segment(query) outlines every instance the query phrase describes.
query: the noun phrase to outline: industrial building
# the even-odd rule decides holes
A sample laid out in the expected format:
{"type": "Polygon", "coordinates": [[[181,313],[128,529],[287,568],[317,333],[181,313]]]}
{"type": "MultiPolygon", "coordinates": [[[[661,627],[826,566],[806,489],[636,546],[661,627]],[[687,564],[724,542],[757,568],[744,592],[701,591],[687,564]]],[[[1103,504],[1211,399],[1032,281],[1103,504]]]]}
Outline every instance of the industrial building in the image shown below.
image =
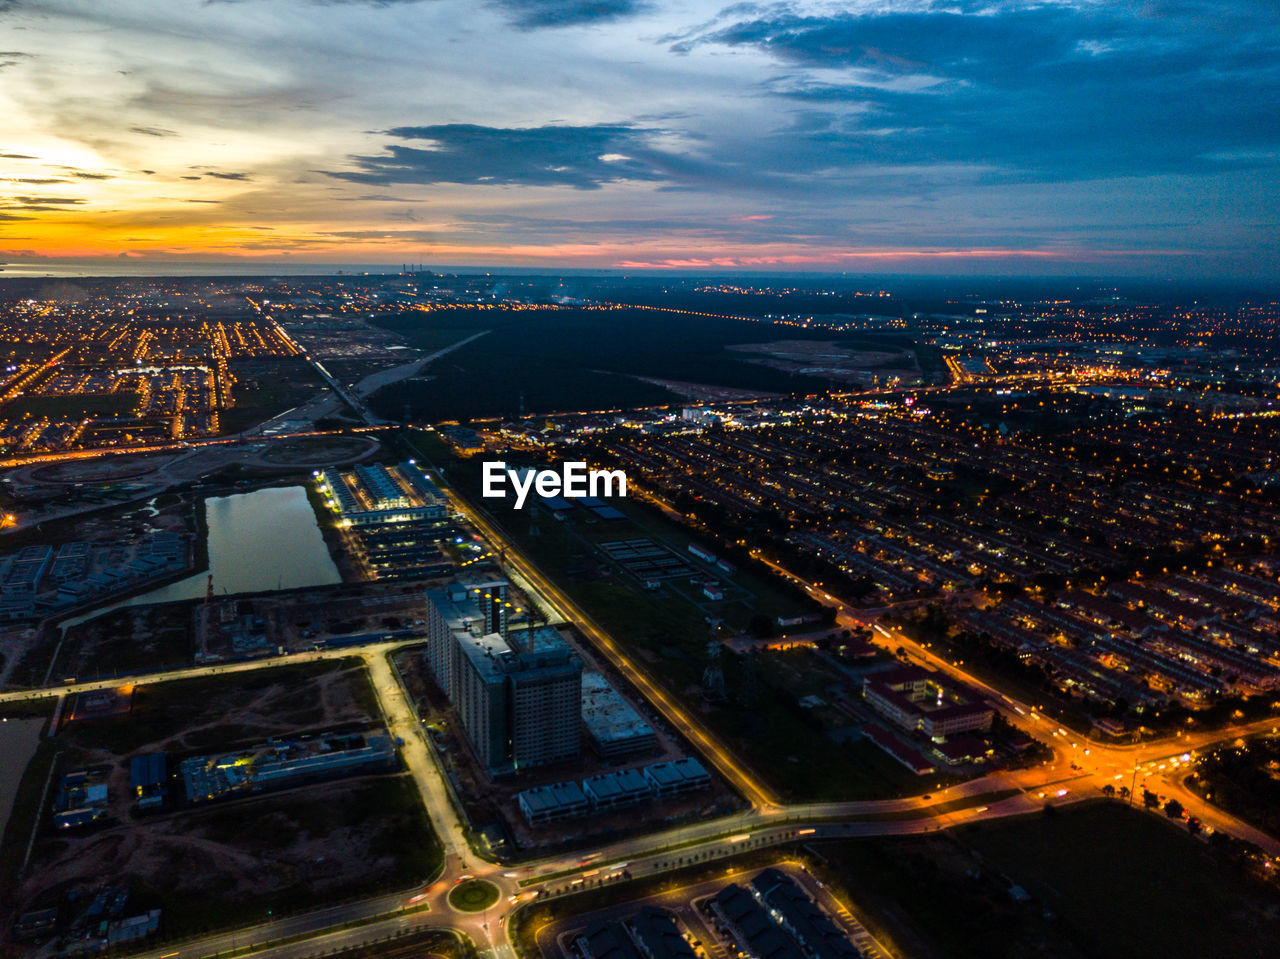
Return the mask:
{"type": "Polygon", "coordinates": [[[60,779],[54,798],[52,819],[56,828],[65,829],[88,824],[106,816],[108,811],[108,789],[105,770],[100,769],[88,769],[69,772],[60,779]]]}
{"type": "Polygon", "coordinates": [[[447,498],[416,463],[407,462],[394,467],[380,465],[358,465],[351,471],[328,469],[314,474],[319,492],[326,497],[326,505],[338,515],[340,524],[346,527],[409,522],[446,518],[448,513],[447,498]]]}
{"type": "Polygon", "coordinates": [[[137,755],[130,759],[130,787],[137,798],[138,809],[148,809],[157,807],[163,804],[168,794],[167,754],[161,752],[137,755]]]}
{"type": "Polygon", "coordinates": [[[274,739],[248,750],[220,755],[191,757],[179,765],[187,799],[194,803],[209,801],[230,795],[257,792],[297,785],[304,782],[335,778],[362,772],[393,769],[396,764],[395,744],[389,734],[382,732],[373,734],[343,734],[323,733],[295,739],[274,739]]]}

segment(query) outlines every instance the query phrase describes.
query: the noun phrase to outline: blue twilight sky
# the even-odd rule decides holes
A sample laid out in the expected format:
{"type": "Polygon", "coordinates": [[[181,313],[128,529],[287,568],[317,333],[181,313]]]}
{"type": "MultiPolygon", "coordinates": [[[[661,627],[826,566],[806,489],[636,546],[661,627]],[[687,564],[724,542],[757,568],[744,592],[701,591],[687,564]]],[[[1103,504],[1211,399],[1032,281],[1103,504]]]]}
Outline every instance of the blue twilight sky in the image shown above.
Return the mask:
{"type": "Polygon", "coordinates": [[[689,267],[912,272],[1071,273],[1271,278],[1280,264],[1280,6],[1275,2],[800,2],[727,4],[687,0],[0,0],[0,258],[15,262],[40,258],[452,263],[592,268],[689,267]]]}

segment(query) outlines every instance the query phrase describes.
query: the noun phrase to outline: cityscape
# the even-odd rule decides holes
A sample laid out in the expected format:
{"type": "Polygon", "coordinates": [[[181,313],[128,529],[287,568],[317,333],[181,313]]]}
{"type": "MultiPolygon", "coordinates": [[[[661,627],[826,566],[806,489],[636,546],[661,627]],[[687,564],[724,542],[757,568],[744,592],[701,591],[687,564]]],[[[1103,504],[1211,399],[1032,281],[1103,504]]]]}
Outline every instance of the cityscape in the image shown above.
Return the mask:
{"type": "Polygon", "coordinates": [[[0,956],[7,959],[1157,959],[1280,956],[1280,299],[1274,10],[1263,4],[930,3],[313,0],[0,0],[0,101],[8,117],[0,164],[0,956]]]}

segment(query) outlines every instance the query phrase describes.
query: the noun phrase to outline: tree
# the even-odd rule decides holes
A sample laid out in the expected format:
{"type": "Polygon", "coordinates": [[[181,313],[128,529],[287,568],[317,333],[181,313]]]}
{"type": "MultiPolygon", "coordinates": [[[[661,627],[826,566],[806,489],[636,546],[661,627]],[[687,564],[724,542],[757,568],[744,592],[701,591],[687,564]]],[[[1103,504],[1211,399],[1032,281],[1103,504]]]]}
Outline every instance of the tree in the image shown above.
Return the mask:
{"type": "Polygon", "coordinates": [[[1102,794],[1108,798],[1114,798],[1116,790],[1114,786],[1110,784],[1107,784],[1102,787],[1102,794]]]}
{"type": "Polygon", "coordinates": [[[1172,819],[1176,819],[1181,817],[1184,811],[1181,803],[1175,799],[1169,799],[1165,805],[1164,809],[1166,816],[1172,819]]]}
{"type": "Polygon", "coordinates": [[[1151,809],[1159,807],[1159,798],[1156,794],[1144,788],[1143,791],[1143,801],[1145,808],[1151,809]]]}

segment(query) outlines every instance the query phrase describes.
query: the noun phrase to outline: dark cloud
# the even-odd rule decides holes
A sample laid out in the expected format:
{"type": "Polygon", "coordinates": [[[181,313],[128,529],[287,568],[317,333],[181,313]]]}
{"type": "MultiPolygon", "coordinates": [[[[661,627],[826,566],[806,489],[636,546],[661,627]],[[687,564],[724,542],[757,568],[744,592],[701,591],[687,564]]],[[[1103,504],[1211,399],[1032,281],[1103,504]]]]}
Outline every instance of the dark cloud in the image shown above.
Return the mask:
{"type": "Polygon", "coordinates": [[[613,21],[634,15],[649,8],[650,4],[644,0],[492,0],[492,5],[505,13],[512,24],[521,30],[530,30],[561,27],[613,21]]]}
{"type": "Polygon", "coordinates": [[[335,199],[340,202],[392,202],[401,203],[422,202],[386,194],[365,194],[352,197],[336,197],[335,199]]]}
{"type": "MultiPolygon", "coordinates": [[[[103,180],[114,179],[111,175],[107,174],[79,171],[72,174],[79,179],[88,180],[103,180]]],[[[151,171],[142,171],[146,173],[151,171]]]]}
{"type": "Polygon", "coordinates": [[[205,175],[211,177],[224,180],[243,181],[247,181],[252,179],[251,175],[243,172],[238,172],[230,173],[214,171],[206,171],[205,175]]]}
{"type": "MultiPolygon", "coordinates": [[[[32,160],[38,159],[33,156],[11,153],[0,153],[0,159],[32,160]]],[[[0,8],[1,11],[4,8],[0,8]]]]}
{"type": "Polygon", "coordinates": [[[47,208],[51,206],[63,206],[78,205],[84,203],[84,199],[76,198],[49,196],[15,196],[7,198],[12,202],[23,207],[36,207],[47,208]]]}
{"type": "Polygon", "coordinates": [[[182,175],[181,179],[194,181],[202,179],[202,177],[198,175],[182,175]]]}
{"type": "Polygon", "coordinates": [[[139,134],[156,137],[168,137],[177,136],[177,132],[163,128],[144,126],[132,126],[129,131],[139,134]]]}
{"type": "MultiPolygon", "coordinates": [[[[0,69],[16,65],[30,58],[30,54],[17,51],[0,51],[0,69]]],[[[0,5],[0,12],[3,12],[4,7],[0,5]]]]}
{"type": "Polygon", "coordinates": [[[65,183],[70,182],[63,179],[51,178],[6,178],[4,182],[31,185],[48,185],[65,183]]]}
{"type": "Polygon", "coordinates": [[[595,189],[607,183],[628,180],[661,181],[669,177],[663,166],[669,159],[647,144],[653,132],[624,125],[560,126],[507,129],[465,124],[450,124],[421,127],[401,127],[385,131],[389,136],[426,143],[424,148],[390,144],[381,156],[353,156],[356,171],[328,171],[330,176],[358,183],[377,185],[450,183],[493,185],[568,186],[580,189],[595,189]]]}
{"type": "Polygon", "coordinates": [[[703,46],[751,47],[768,53],[786,70],[764,85],[763,92],[806,104],[788,165],[795,170],[897,165],[968,165],[1023,182],[1177,173],[1215,172],[1229,165],[1274,165],[1280,145],[1280,73],[1274,66],[1280,26],[1266,4],[1150,3],[1136,8],[1118,5],[1021,5],[983,4],[983,15],[967,15],[951,4],[944,10],[805,17],[785,5],[734,8],[710,25],[674,41],[673,50],[686,53],[703,46]]]}

